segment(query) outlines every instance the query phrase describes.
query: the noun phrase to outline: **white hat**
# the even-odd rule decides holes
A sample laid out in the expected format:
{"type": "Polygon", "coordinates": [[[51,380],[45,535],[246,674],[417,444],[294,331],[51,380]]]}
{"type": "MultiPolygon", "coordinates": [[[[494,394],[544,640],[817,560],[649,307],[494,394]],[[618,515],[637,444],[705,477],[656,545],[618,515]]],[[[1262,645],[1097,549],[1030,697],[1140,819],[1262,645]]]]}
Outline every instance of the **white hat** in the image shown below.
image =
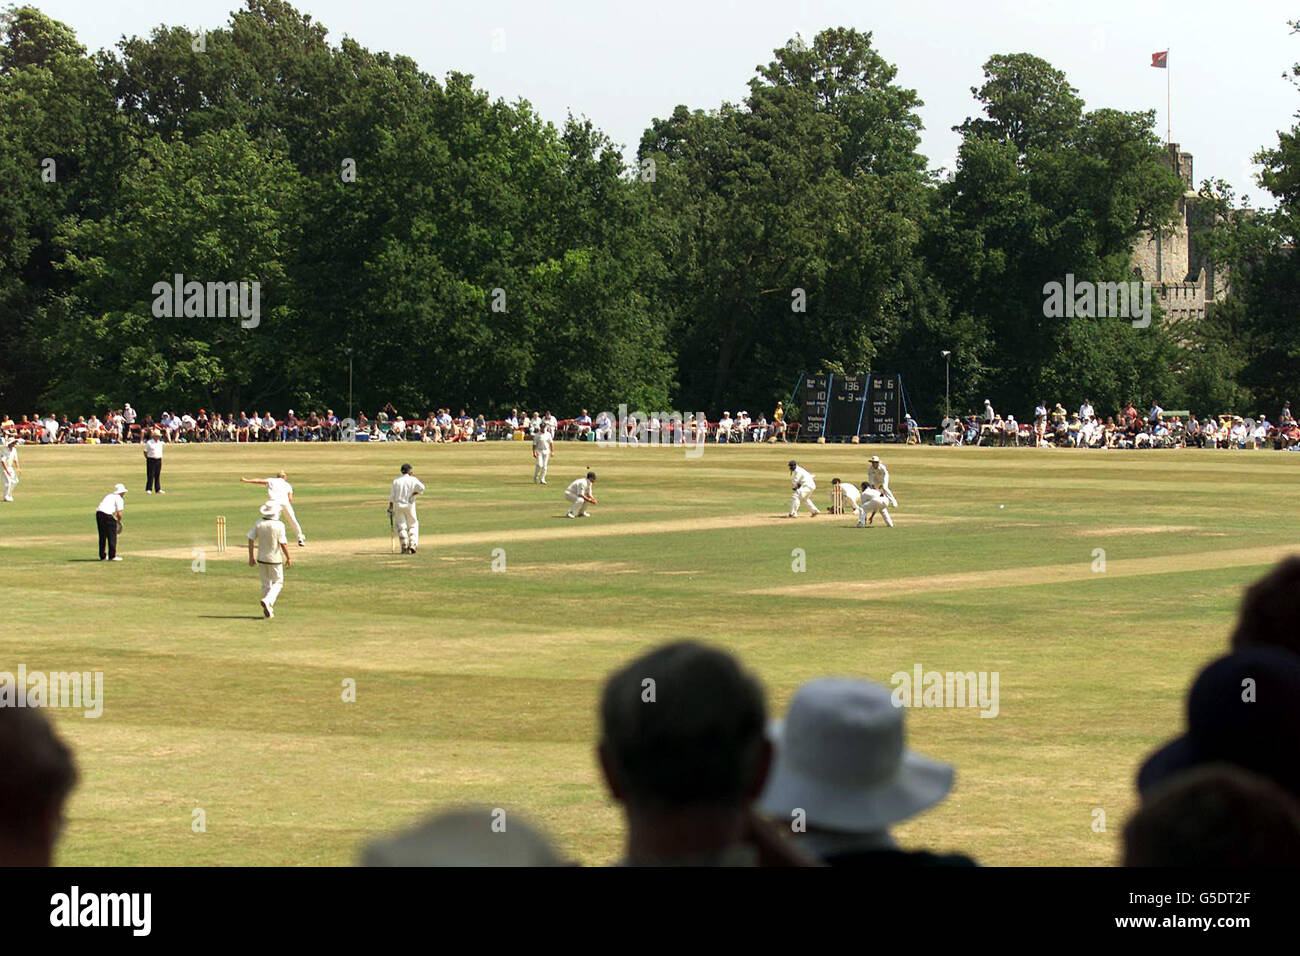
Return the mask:
{"type": "Polygon", "coordinates": [[[878,456],[873,455],[869,458],[869,462],[879,463],[880,461],[878,456]]]}
{"type": "Polygon", "coordinates": [[[127,488],[123,484],[117,483],[113,490],[114,493],[119,495],[127,493],[127,488]]]}
{"type": "Polygon", "coordinates": [[[281,509],[279,504],[267,500],[259,509],[259,513],[263,516],[271,518],[278,518],[281,509]]]}
{"type": "Polygon", "coordinates": [[[794,808],[802,808],[810,825],[843,832],[870,833],[882,831],[942,801],[953,785],[954,769],[904,748],[904,710],[894,705],[890,688],[869,681],[843,678],[822,678],[803,685],[792,698],[785,721],[772,722],[769,732],[776,750],[772,772],[758,805],[765,813],[787,819],[794,808]]]}

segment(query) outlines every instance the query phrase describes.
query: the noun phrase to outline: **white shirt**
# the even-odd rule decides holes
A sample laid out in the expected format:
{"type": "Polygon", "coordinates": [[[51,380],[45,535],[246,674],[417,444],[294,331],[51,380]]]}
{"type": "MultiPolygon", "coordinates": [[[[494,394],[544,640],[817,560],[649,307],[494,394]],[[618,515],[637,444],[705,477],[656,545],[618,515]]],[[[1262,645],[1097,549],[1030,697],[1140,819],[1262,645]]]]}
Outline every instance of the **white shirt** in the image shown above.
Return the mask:
{"type": "Polygon", "coordinates": [[[17,458],[17,446],[10,446],[0,443],[0,462],[3,462],[12,474],[17,458]]]}
{"type": "Polygon", "coordinates": [[[256,543],[256,561],[262,564],[283,564],[283,555],[280,548],[281,544],[287,545],[286,529],[282,521],[263,518],[258,521],[248,533],[247,539],[256,543]]]}
{"type": "Polygon", "coordinates": [[[115,515],[120,512],[124,512],[124,500],[121,495],[114,493],[109,493],[102,499],[97,508],[97,512],[111,515],[115,515]]]}
{"type": "Polygon", "coordinates": [[[131,406],[126,405],[123,411],[122,416],[127,424],[134,424],[136,417],[136,412],[131,406]]]}
{"type": "Polygon", "coordinates": [[[553,440],[549,431],[544,429],[534,434],[532,443],[534,451],[539,455],[544,456],[549,456],[552,451],[553,440]]]}
{"type": "Polygon", "coordinates": [[[868,468],[868,483],[869,487],[877,489],[883,489],[888,487],[889,475],[887,468],[881,463],[871,463],[868,468]]]}
{"type": "Polygon", "coordinates": [[[591,496],[592,483],[587,478],[580,478],[571,483],[566,490],[566,495],[580,497],[591,496]]]}
{"type": "Polygon", "coordinates": [[[288,503],[293,491],[291,484],[285,479],[277,477],[266,478],[266,484],[268,499],[272,501],[283,503],[288,503]]]}
{"type": "Polygon", "coordinates": [[[796,466],[791,475],[791,484],[794,489],[805,487],[809,489],[815,489],[815,483],[813,475],[801,466],[796,466]]]}
{"type": "Polygon", "coordinates": [[[857,487],[850,483],[841,482],[839,486],[845,497],[856,507],[861,500],[861,492],[857,487]]]}
{"type": "Polygon", "coordinates": [[[1079,408],[1079,415],[1081,420],[1086,421],[1094,417],[1094,407],[1086,403],[1079,408]]]}
{"type": "Polygon", "coordinates": [[[415,496],[425,491],[424,484],[412,474],[404,474],[393,480],[390,495],[390,502],[399,507],[413,506],[415,496]]]}
{"type": "Polygon", "coordinates": [[[148,439],[145,443],[145,457],[152,459],[161,459],[163,452],[163,447],[164,443],[158,439],[148,439]]]}

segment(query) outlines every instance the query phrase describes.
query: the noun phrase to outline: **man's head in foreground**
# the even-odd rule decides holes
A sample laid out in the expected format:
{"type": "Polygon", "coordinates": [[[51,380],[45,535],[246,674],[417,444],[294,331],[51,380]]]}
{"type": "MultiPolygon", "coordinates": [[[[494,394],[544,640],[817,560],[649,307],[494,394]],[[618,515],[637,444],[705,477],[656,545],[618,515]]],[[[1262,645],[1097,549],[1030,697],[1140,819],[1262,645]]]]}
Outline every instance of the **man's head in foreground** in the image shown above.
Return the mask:
{"type": "Polygon", "coordinates": [[[771,746],[765,734],[766,710],[762,688],[729,653],[693,642],[686,641],[669,644],[640,657],[613,674],[606,683],[600,707],[601,735],[597,753],[611,795],[624,807],[628,829],[625,861],[635,864],[713,864],[742,861],[751,806],[764,786],[771,762],[771,746]]]}
{"type": "Polygon", "coordinates": [[[62,825],[64,803],[78,779],[71,751],[59,738],[41,710],[25,707],[0,706],[0,866],[48,866],[52,864],[55,846],[62,825]]]}

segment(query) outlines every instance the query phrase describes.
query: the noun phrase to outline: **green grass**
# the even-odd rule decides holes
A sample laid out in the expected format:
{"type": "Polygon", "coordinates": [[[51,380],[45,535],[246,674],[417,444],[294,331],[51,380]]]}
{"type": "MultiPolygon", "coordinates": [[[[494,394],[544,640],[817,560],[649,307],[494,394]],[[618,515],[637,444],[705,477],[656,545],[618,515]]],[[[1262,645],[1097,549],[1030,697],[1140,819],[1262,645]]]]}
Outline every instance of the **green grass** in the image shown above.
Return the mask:
{"type": "MultiPolygon", "coordinates": [[[[139,448],[24,447],[17,503],[0,506],[6,625],[0,633],[0,669],[104,671],[105,711],[99,720],[53,712],[82,769],[59,858],[63,864],[351,864],[365,838],[400,828],[432,810],[465,803],[505,808],[542,824],[570,856],[592,864],[617,859],[621,826],[592,759],[597,694],[608,671],[657,643],[688,635],[732,648],[762,679],[778,714],[800,682],[833,673],[887,680],[910,669],[999,671],[1000,716],[982,720],[976,710],[920,709],[908,713],[910,744],[959,768],[952,799],[899,830],[903,842],[971,853],[987,864],[1111,864],[1134,797],[1133,777],[1142,755],[1180,729],[1182,693],[1197,669],[1224,648],[1242,586],[1266,571],[1274,548],[1300,543],[1281,510],[1300,473],[1300,456],[1269,453],[890,448],[883,451],[901,504],[895,528],[852,529],[849,517],[778,520],[788,504],[784,446],[710,448],[696,461],[677,450],[558,446],[548,487],[533,486],[527,446],[174,446],[165,454],[165,497],[145,497],[139,448]],[[273,622],[260,617],[257,578],[241,550],[263,492],[237,480],[287,468],[310,546],[298,550],[273,622]],[[406,459],[424,480],[421,553],[412,559],[388,553],[387,484],[406,459]],[[117,480],[129,485],[122,563],[95,562],[93,508],[117,480]],[[600,474],[593,519],[565,521],[562,488],[590,466],[600,474]],[[230,552],[213,553],[215,516],[228,516],[230,552]],[[1094,548],[1106,549],[1107,572],[1092,572],[1094,548]],[[1106,833],[1092,831],[1094,807],[1106,811],[1106,833]],[[357,702],[342,702],[343,681],[356,680],[357,702]],[[505,548],[506,571],[492,571],[493,549],[505,548]],[[807,571],[792,572],[794,548],[805,550],[807,571]],[[194,809],[205,811],[207,832],[191,831],[194,809]],[[846,587],[791,593],[786,589],[839,582],[846,587]],[[206,571],[195,573],[192,549],[205,549],[206,571]],[[916,578],[968,574],[939,585],[916,578]]],[[[833,476],[862,480],[868,448],[822,445],[795,452],[817,474],[822,508],[833,476]]]]}

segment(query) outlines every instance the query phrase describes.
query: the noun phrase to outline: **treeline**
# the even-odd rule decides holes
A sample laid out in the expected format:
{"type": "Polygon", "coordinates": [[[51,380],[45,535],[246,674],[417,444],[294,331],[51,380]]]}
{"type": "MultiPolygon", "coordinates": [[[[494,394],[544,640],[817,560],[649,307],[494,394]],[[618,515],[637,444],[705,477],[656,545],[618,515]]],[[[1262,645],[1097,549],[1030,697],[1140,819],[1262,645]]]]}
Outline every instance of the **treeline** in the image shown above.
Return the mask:
{"type": "Polygon", "coordinates": [[[439,81],[405,57],[368,51],[350,39],[329,46],[324,27],[279,0],[252,0],[224,27],[200,35],[172,26],[89,55],[69,28],[26,6],[0,14],[0,407],[78,412],[120,406],[218,409],[345,406],[350,358],[359,409],[389,402],[414,414],[447,404],[489,412],[517,405],[555,408],[764,409],[788,395],[802,371],[900,371],[923,417],[943,409],[944,349],[952,351],[952,404],[1026,408],[1041,396],[1114,408],[1129,398],[1209,409],[1279,401],[1293,384],[1300,345],[1291,315],[1296,132],[1269,155],[1265,184],[1281,200],[1279,213],[1235,218],[1221,186],[1206,191],[1222,225],[1212,234],[1215,256],[1237,276],[1232,301],[1198,326],[1135,328],[1124,320],[1043,318],[1043,284],[1069,275],[1099,281],[1131,280],[1130,249],[1143,232],[1171,224],[1183,185],[1168,169],[1150,114],[1086,109],[1062,73],[1028,53],[991,57],[975,96],[982,114],[966,121],[956,171],[941,177],[918,151],[921,103],[862,32],[840,28],[787,43],[753,76],[745,101],[652,120],[632,165],[592,123],[571,117],[561,129],[541,120],[527,103],[494,100],[460,72],[439,81]],[[197,282],[258,282],[261,318],[253,328],[231,318],[156,315],[154,286],[178,275],[197,282]]]}

